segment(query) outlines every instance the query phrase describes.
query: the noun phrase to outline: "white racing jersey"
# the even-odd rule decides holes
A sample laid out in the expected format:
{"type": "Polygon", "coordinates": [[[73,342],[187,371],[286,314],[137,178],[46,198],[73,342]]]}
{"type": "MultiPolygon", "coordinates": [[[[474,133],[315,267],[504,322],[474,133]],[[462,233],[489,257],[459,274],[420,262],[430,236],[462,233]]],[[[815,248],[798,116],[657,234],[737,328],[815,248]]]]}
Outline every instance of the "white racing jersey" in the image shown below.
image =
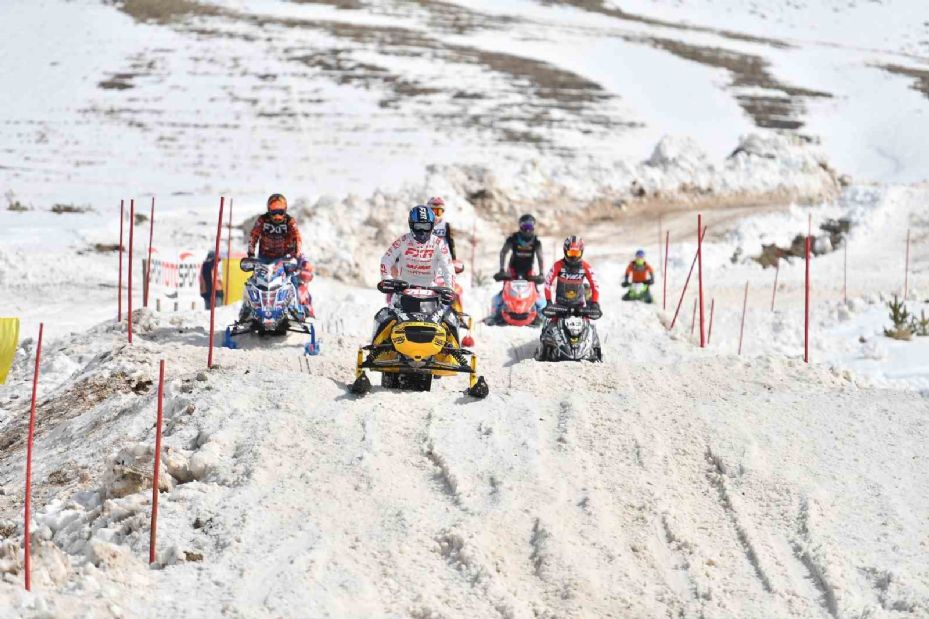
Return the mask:
{"type": "Polygon", "coordinates": [[[382,257],[380,265],[381,279],[397,278],[416,286],[435,286],[439,285],[454,288],[454,276],[449,249],[444,239],[432,234],[425,243],[418,243],[410,232],[397,239],[382,257]]]}

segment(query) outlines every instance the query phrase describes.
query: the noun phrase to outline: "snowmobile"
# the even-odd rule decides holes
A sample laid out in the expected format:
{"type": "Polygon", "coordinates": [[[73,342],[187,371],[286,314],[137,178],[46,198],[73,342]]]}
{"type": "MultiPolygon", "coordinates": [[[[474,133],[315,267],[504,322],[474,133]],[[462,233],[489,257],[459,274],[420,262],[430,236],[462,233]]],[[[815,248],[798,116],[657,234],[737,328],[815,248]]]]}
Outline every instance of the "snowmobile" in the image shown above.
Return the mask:
{"type": "Polygon", "coordinates": [[[592,321],[600,318],[603,314],[599,308],[579,305],[550,305],[543,309],[543,314],[546,318],[540,338],[540,345],[534,358],[539,361],[602,361],[602,352],[599,337],[592,321]]]}
{"type": "Polygon", "coordinates": [[[459,340],[459,330],[465,327],[460,316],[450,307],[455,295],[452,289],[445,287],[415,287],[402,280],[388,279],[380,282],[377,287],[380,292],[394,296],[392,305],[381,309],[375,317],[375,334],[371,344],[359,348],[356,366],[356,379],[351,386],[352,393],[361,395],[371,390],[371,383],[364,369],[380,372],[382,387],[419,391],[430,391],[433,379],[468,372],[470,381],[467,393],[476,398],[485,398],[490,391],[483,376],[477,376],[477,359],[473,352],[461,347],[459,340]]]}
{"type": "Polygon", "coordinates": [[[223,344],[229,348],[237,348],[233,338],[246,333],[256,333],[260,335],[284,335],[289,331],[309,335],[310,339],[304,346],[305,355],[315,355],[320,353],[320,344],[316,337],[315,326],[307,320],[315,315],[309,301],[309,293],[305,290],[298,290],[291,278],[300,269],[297,261],[290,256],[282,259],[266,262],[252,258],[241,259],[240,267],[243,272],[253,272],[245,286],[245,292],[238,320],[226,328],[223,344]]]}
{"type": "Polygon", "coordinates": [[[650,287],[648,283],[642,282],[634,282],[629,284],[629,289],[622,298],[623,301],[642,301],[648,304],[653,303],[653,298],[650,292],[650,287]]]}
{"type": "Polygon", "coordinates": [[[502,293],[502,305],[498,313],[487,318],[486,322],[491,325],[536,326],[541,325],[542,319],[537,310],[537,303],[540,297],[537,286],[542,283],[543,278],[539,276],[530,277],[525,279],[512,277],[508,274],[494,278],[504,282],[502,293]]]}

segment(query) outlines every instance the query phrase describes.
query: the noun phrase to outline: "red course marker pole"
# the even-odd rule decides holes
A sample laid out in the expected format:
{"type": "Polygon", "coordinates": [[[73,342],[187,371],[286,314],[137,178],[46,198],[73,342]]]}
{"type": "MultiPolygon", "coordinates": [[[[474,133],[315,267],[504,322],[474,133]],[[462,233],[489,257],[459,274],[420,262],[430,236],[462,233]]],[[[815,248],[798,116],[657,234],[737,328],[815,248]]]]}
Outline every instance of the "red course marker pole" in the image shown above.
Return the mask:
{"type": "Polygon", "coordinates": [[[123,273],[123,254],[124,220],[124,200],[120,200],[120,226],[119,249],[119,268],[118,297],[118,315],[117,322],[121,322],[122,316],[122,303],[123,299],[122,295],[123,273]]]}
{"type": "Polygon", "coordinates": [[[44,328],[44,323],[40,323],[40,327],[36,351],[36,356],[28,430],[25,490],[24,525],[24,563],[25,589],[31,592],[31,542],[30,535],[32,460],[35,426],[37,391],[40,369],[41,351],[44,328]]]}
{"type": "Polygon", "coordinates": [[[805,244],[805,294],[804,337],[804,362],[809,363],[809,332],[810,310],[810,268],[811,246],[811,235],[808,233],[805,244]]]}
{"type": "MultiPolygon", "coordinates": [[[[680,311],[684,297],[686,293],[690,279],[697,261],[697,256],[696,253],[689,271],[677,305],[675,313],[670,326],[669,325],[669,330],[673,329],[680,311]]],[[[706,226],[703,230],[703,236],[706,232],[706,226]]]]}
{"type": "Polygon", "coordinates": [[[710,343],[712,331],[714,314],[715,298],[711,298],[711,302],[709,322],[708,331],[706,340],[706,344],[709,345],[710,343]]]}
{"type": "Polygon", "coordinates": [[[220,204],[215,245],[213,270],[212,275],[211,304],[209,341],[208,364],[208,369],[212,369],[213,365],[213,345],[215,321],[216,289],[218,269],[218,260],[219,256],[222,224],[222,219],[224,204],[224,197],[221,197],[220,204]]]}
{"type": "Polygon", "coordinates": [[[128,342],[132,344],[132,309],[133,291],[132,286],[133,264],[134,226],[134,198],[130,203],[129,233],[128,268],[128,342]]]}
{"type": "Polygon", "coordinates": [[[669,231],[666,231],[665,235],[664,258],[662,279],[663,289],[663,305],[662,309],[666,310],[667,280],[668,261],[669,245],[669,231]]]}
{"type": "Polygon", "coordinates": [[[774,282],[772,292],[771,307],[771,311],[774,311],[775,301],[776,296],[777,286],[779,271],[779,265],[780,259],[779,257],[776,264],[776,268],[774,282]]]}
{"type": "Polygon", "coordinates": [[[906,248],[905,271],[904,291],[903,295],[903,299],[906,300],[908,292],[908,275],[909,267],[910,245],[910,230],[908,227],[907,233],[906,248]]]}
{"type": "Polygon", "coordinates": [[[149,290],[150,284],[151,263],[153,236],[154,221],[155,203],[155,198],[153,195],[152,199],[150,215],[150,231],[148,247],[146,270],[144,284],[143,307],[148,307],[149,290]]]}
{"type": "Polygon", "coordinates": [[[741,355],[742,346],[744,331],[745,317],[747,305],[747,301],[749,285],[749,281],[746,281],[743,303],[743,308],[741,320],[739,343],[738,351],[738,355],[741,355]]]}
{"type": "Polygon", "coordinates": [[[705,338],[704,317],[704,297],[702,271],[702,246],[703,234],[701,234],[702,226],[702,215],[698,213],[697,225],[698,239],[698,248],[697,252],[698,260],[698,293],[700,321],[700,347],[703,348],[706,344],[705,338]]]}
{"type": "Polygon", "coordinates": [[[150,529],[150,545],[149,560],[150,564],[154,563],[156,559],[156,541],[159,487],[159,479],[163,418],[164,369],[165,365],[164,360],[161,360],[159,366],[159,384],[157,396],[157,413],[153,479],[152,496],[151,524],[150,529]]]}

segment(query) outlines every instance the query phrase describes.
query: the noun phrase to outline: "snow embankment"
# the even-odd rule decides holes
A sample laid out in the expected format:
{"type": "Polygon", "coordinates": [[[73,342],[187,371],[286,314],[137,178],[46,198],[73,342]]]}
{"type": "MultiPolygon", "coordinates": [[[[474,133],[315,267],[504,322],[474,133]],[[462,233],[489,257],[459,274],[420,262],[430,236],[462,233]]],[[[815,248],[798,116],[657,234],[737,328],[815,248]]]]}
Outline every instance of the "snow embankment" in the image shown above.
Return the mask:
{"type": "Polygon", "coordinates": [[[637,164],[591,160],[568,167],[556,161],[529,160],[516,169],[492,169],[474,166],[432,166],[421,184],[393,193],[375,192],[370,198],[324,196],[312,204],[298,200],[296,214],[302,225],[305,245],[323,274],[350,281],[377,275],[370,267],[394,238],[405,230],[406,210],[436,194],[442,196],[449,206],[446,215],[464,246],[474,230],[478,236],[514,225],[516,218],[524,212],[534,212],[543,232],[583,225],[591,219],[612,218],[633,205],[652,209],[674,204],[708,208],[728,204],[815,203],[836,198],[847,179],[840,179],[813,145],[796,136],[772,134],[746,136],[723,162],[713,162],[692,139],[666,136],[656,147],[647,161],[637,164]]]}
{"type": "Polygon", "coordinates": [[[637,306],[602,322],[606,363],[541,365],[527,358],[538,333],[522,328],[478,332],[480,363],[492,389],[490,399],[476,403],[460,395],[463,384],[448,378],[424,395],[381,391],[359,400],[347,394],[353,347],[365,337],[332,337],[322,355],[301,368],[297,341],[254,341],[235,351],[219,350],[219,368],[204,373],[204,333],[197,316],[138,314],[135,345],[126,345],[121,328],[109,325],[47,344],[36,441],[33,594],[22,593],[22,468],[31,361],[24,349],[2,394],[0,526],[0,616],[221,616],[232,611],[243,616],[526,617],[637,616],[775,617],[918,616],[929,613],[927,498],[914,490],[929,473],[925,398],[913,392],[861,388],[847,373],[768,358],[745,360],[695,351],[685,338],[668,338],[649,308],[637,306]],[[157,359],[168,359],[158,563],[146,566],[157,359]],[[656,361],[627,363],[630,341],[642,352],[657,348],[656,361]]]}

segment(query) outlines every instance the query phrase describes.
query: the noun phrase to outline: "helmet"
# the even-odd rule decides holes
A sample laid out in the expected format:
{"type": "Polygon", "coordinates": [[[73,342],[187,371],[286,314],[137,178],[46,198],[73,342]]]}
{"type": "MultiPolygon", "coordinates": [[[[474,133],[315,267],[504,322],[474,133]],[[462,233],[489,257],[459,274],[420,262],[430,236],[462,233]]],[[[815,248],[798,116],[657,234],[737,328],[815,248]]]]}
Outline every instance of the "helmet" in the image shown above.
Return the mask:
{"type": "Polygon", "coordinates": [[[534,216],[530,214],[524,214],[519,219],[519,235],[525,239],[530,239],[534,236],[535,224],[536,222],[534,216]]]}
{"type": "Polygon", "coordinates": [[[435,216],[432,210],[425,205],[417,205],[410,210],[408,220],[410,230],[415,240],[420,243],[426,242],[431,235],[434,227],[435,220],[435,216]]]}
{"type": "Polygon", "coordinates": [[[287,209],[287,200],[282,194],[276,193],[270,196],[267,201],[267,207],[270,218],[274,223],[280,223],[284,221],[287,209]]]}
{"type": "Polygon", "coordinates": [[[440,197],[437,196],[430,198],[426,205],[430,207],[437,218],[442,216],[444,214],[445,206],[445,201],[440,197]]]}
{"type": "Polygon", "coordinates": [[[584,249],[584,241],[579,237],[573,235],[566,238],[563,245],[564,255],[564,260],[570,264],[579,264],[582,258],[584,249]]]}
{"type": "Polygon", "coordinates": [[[642,249],[638,249],[635,253],[635,262],[638,264],[644,264],[645,260],[645,251],[642,249]]]}

